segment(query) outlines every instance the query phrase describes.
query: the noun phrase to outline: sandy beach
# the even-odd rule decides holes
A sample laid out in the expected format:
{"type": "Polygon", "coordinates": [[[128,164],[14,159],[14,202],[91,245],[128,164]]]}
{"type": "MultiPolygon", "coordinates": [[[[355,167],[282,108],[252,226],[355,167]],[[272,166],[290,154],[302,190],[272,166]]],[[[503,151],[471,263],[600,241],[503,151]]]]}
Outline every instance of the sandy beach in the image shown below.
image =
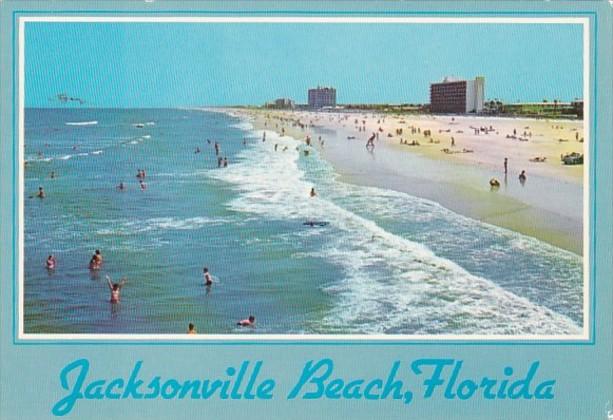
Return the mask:
{"type": "Polygon", "coordinates": [[[268,129],[303,140],[310,136],[312,145],[321,149],[322,154],[335,168],[344,180],[356,184],[389,188],[434,201],[453,211],[477,220],[521,233],[581,255],[583,251],[583,189],[584,165],[563,165],[560,156],[572,152],[583,153],[583,122],[571,120],[549,120],[464,116],[397,115],[364,112],[317,112],[274,110],[230,109],[231,113],[249,118],[257,129],[268,129]],[[364,144],[375,133],[374,149],[367,151],[364,144]],[[489,182],[493,177],[500,182],[500,188],[492,188],[489,182]],[[526,171],[527,179],[523,185],[518,178],[521,171],[526,171]],[[505,177],[504,158],[509,160],[505,177]]]}

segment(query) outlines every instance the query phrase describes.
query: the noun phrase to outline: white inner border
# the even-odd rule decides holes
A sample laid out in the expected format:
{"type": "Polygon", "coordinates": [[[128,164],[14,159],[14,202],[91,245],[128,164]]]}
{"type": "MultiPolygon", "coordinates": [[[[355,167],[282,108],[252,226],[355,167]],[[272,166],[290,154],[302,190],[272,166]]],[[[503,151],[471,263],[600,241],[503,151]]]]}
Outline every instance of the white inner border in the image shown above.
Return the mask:
{"type": "Polygon", "coordinates": [[[18,175],[18,255],[17,273],[19,281],[18,298],[18,340],[93,340],[108,341],[112,340],[139,341],[199,341],[203,342],[219,340],[236,342],[241,341],[348,341],[439,341],[444,345],[446,340],[492,341],[557,340],[564,341],[589,340],[589,329],[591,325],[590,298],[590,224],[589,211],[590,185],[589,154],[592,116],[590,112],[590,23],[587,17],[382,17],[153,17],[71,16],[27,16],[18,18],[18,134],[19,138],[18,151],[19,166],[18,175]],[[351,334],[339,335],[315,334],[310,335],[280,334],[247,335],[237,334],[202,334],[198,335],[176,334],[25,334],[23,313],[24,303],[24,256],[24,135],[25,76],[24,72],[25,50],[25,26],[26,22],[68,22],[145,23],[296,23],[319,24],[331,23],[364,24],[519,24],[578,24],[583,26],[583,47],[584,151],[585,161],[583,177],[583,271],[584,275],[583,300],[583,329],[580,335],[486,335],[482,334],[468,335],[384,335],[351,334]]]}

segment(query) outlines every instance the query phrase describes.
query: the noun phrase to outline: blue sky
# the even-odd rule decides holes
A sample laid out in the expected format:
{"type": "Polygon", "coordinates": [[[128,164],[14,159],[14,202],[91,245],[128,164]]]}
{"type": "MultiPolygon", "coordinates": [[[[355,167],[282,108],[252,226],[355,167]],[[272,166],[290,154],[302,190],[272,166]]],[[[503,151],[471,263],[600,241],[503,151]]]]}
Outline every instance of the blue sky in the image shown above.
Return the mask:
{"type": "Polygon", "coordinates": [[[26,84],[26,107],[63,106],[58,101],[49,99],[61,92],[85,99],[85,106],[110,107],[160,107],[243,104],[260,104],[278,97],[291,97],[299,103],[306,103],[307,89],[319,85],[336,86],[338,103],[427,103],[429,99],[429,83],[450,75],[468,79],[482,74],[486,80],[486,98],[500,98],[505,101],[571,100],[582,95],[582,26],[567,24],[250,24],[120,23],[57,23],[29,22],[26,26],[25,60],[26,84]]]}

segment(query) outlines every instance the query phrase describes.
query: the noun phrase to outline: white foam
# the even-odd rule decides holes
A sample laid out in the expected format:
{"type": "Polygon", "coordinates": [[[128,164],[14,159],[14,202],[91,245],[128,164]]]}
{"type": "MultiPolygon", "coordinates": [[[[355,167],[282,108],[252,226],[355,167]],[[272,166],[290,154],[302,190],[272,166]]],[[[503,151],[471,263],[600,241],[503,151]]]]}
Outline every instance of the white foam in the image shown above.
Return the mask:
{"type": "MultiPolygon", "coordinates": [[[[239,160],[228,170],[208,172],[209,176],[230,183],[240,194],[228,204],[232,210],[258,214],[274,220],[294,220],[299,230],[304,220],[326,220],[330,222],[328,238],[325,247],[316,255],[341,267],[345,276],[325,287],[323,291],[334,295],[335,305],[317,328],[327,332],[365,332],[369,333],[398,332],[418,334],[452,333],[457,334],[571,334],[580,333],[580,328],[571,319],[509,292],[491,281],[471,274],[453,262],[438,256],[427,247],[387,231],[371,220],[360,216],[321,196],[309,199],[309,191],[313,185],[307,181],[298,163],[304,145],[288,136],[280,137],[273,132],[266,130],[266,142],[254,142],[238,156],[239,160]]],[[[346,185],[337,183],[335,192],[346,190],[346,185]]],[[[316,151],[312,149],[309,159],[317,161],[316,151]]],[[[436,210],[440,207],[435,203],[423,202],[436,210]]],[[[255,136],[261,138],[263,131],[255,131],[255,136]]],[[[368,189],[359,194],[368,198],[368,189]]],[[[431,217],[426,210],[422,217],[431,217]]]]}
{"type": "Polygon", "coordinates": [[[195,230],[200,229],[207,225],[224,223],[228,221],[224,219],[212,219],[205,217],[195,217],[183,219],[179,219],[171,217],[160,217],[147,219],[140,221],[128,221],[119,223],[113,220],[108,223],[114,227],[98,229],[96,233],[100,235],[131,235],[136,233],[140,233],[159,230],[195,230]]]}
{"type": "Polygon", "coordinates": [[[98,121],[84,121],[80,122],[65,122],[65,125],[74,126],[80,126],[97,125],[98,123],[98,121]]]}
{"type": "Polygon", "coordinates": [[[242,122],[230,125],[230,127],[239,129],[245,131],[252,130],[254,127],[252,123],[246,121],[242,121],[242,122]]]}

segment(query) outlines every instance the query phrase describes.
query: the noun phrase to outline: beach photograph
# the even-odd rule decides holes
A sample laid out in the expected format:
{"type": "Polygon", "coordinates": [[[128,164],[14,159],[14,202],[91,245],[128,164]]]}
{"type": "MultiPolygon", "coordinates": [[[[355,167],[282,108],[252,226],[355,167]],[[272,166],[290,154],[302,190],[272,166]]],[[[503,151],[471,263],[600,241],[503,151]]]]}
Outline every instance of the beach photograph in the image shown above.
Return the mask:
{"type": "Polygon", "coordinates": [[[22,85],[19,161],[21,200],[20,334],[25,337],[136,335],[257,338],[263,337],[464,338],[584,338],[589,322],[587,259],[589,120],[583,23],[575,21],[468,19],[335,19],[214,19],[66,20],[50,18],[25,23],[19,81],[22,85]]]}

